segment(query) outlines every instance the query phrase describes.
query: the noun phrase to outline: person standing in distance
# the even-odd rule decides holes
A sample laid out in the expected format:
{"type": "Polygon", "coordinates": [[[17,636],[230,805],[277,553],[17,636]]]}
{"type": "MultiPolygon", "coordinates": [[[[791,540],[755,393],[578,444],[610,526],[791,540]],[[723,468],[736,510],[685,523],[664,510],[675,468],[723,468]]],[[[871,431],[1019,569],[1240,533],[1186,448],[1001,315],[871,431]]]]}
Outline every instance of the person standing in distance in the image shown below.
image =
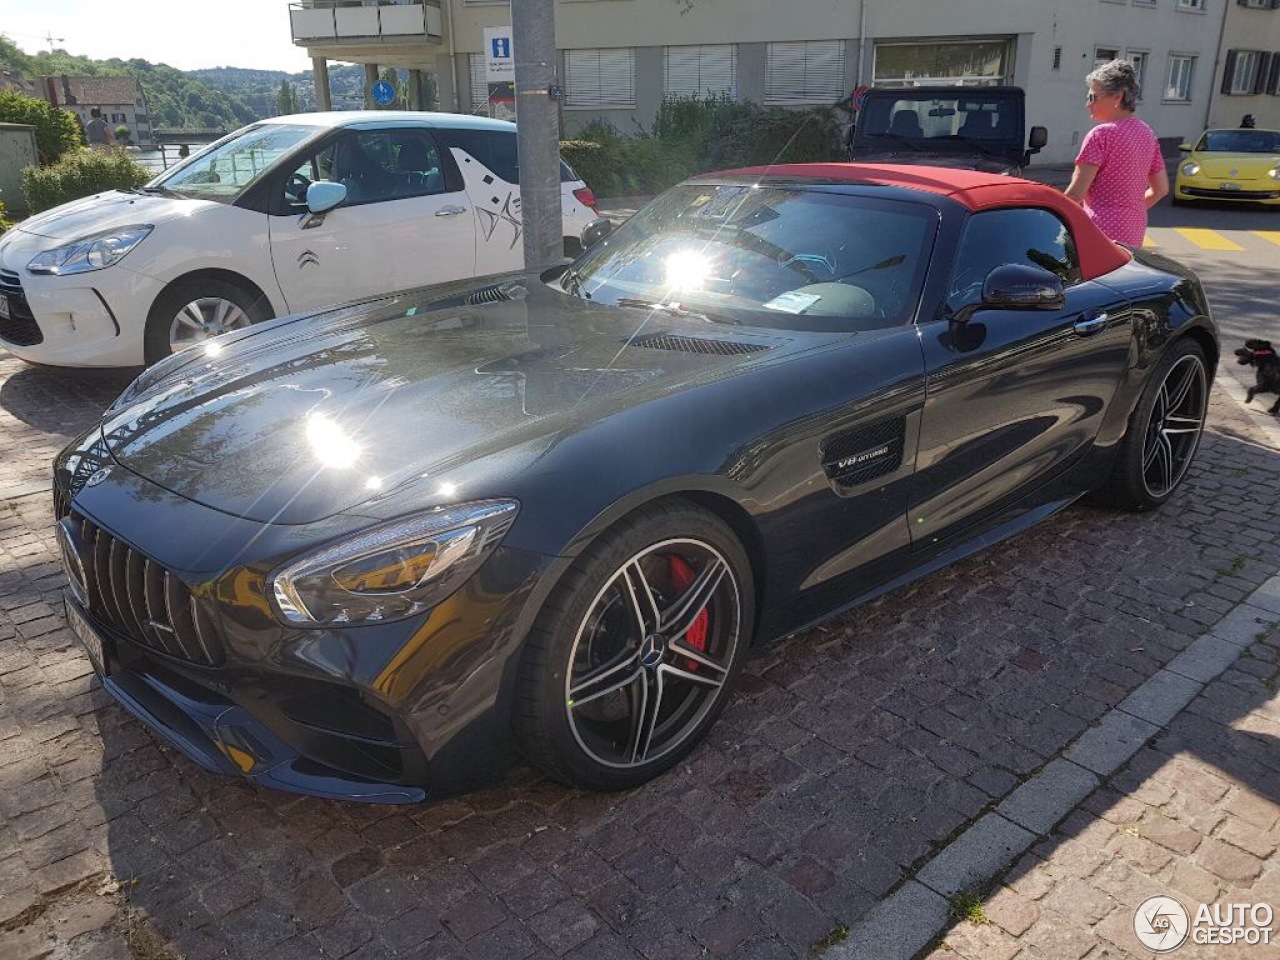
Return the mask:
{"type": "Polygon", "coordinates": [[[1066,195],[1083,206],[1090,219],[1112,240],[1131,246],[1141,246],[1147,223],[1147,210],[1169,192],[1168,177],[1157,139],[1149,126],[1135,116],[1139,87],[1132,64],[1124,60],[1114,60],[1100,66],[1086,77],[1089,92],[1086,101],[1090,117],[1097,124],[1085,137],[1076,160],[1072,179],[1065,191],[1066,195]]]}
{"type": "Polygon", "coordinates": [[[85,126],[86,139],[91,148],[101,150],[115,144],[115,138],[107,123],[102,117],[100,108],[95,107],[90,110],[91,119],[85,126]]]}

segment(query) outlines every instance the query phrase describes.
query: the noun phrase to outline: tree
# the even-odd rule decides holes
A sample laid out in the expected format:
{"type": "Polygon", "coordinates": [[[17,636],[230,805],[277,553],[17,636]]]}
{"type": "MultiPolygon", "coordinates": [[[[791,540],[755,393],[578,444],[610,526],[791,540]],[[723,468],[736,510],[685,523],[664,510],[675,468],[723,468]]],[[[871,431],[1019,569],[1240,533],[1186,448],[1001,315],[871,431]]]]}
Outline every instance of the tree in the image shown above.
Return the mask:
{"type": "Polygon", "coordinates": [[[293,114],[299,112],[299,107],[296,92],[287,78],[282,78],[279,91],[276,100],[276,108],[279,115],[293,114]]]}
{"type": "Polygon", "coordinates": [[[72,151],[84,143],[83,130],[77,117],[71,112],[55,108],[44,100],[8,92],[0,92],[0,122],[6,122],[31,125],[35,127],[37,146],[43,163],[54,163],[66,153],[72,151]]]}

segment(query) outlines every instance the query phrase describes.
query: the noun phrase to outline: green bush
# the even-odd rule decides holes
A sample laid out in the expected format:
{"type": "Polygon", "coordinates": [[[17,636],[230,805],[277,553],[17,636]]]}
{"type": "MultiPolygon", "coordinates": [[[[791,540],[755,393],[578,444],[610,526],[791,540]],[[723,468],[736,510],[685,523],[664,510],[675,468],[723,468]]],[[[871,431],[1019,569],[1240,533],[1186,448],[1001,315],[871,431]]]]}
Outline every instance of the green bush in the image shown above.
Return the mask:
{"type": "Polygon", "coordinates": [[[0,92],[0,122],[27,124],[35,127],[37,146],[43,163],[55,163],[66,153],[74,150],[84,143],[82,127],[74,113],[56,108],[44,100],[10,92],[0,92]]]}
{"type": "Polygon", "coordinates": [[[5,217],[5,206],[2,200],[0,203],[0,235],[1,235],[13,226],[13,222],[9,220],[5,217]]]}
{"type": "Polygon", "coordinates": [[[65,157],[57,164],[46,167],[27,167],[22,174],[23,192],[31,212],[36,213],[70,201],[112,189],[126,190],[140,187],[152,178],[152,173],[123,151],[117,150],[80,150],[65,157]]]}
{"type": "Polygon", "coordinates": [[[608,122],[596,121],[584,128],[576,140],[562,142],[562,155],[599,196],[613,196],[657,193],[698,172],[775,163],[832,161],[839,158],[839,119],[833,110],[826,108],[798,111],[764,107],[751,102],[735,103],[725,96],[669,98],[661,106],[652,129],[635,137],[624,137],[608,122]]]}

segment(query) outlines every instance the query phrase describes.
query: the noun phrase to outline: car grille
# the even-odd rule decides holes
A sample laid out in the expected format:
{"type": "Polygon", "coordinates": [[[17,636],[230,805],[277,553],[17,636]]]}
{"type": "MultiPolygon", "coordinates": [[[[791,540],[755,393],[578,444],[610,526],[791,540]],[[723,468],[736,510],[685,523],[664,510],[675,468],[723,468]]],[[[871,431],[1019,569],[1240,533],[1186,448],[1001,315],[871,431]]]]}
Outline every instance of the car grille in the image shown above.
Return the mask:
{"type": "Polygon", "coordinates": [[[725,356],[749,354],[767,350],[768,346],[726,340],[708,339],[666,334],[657,334],[631,340],[631,346],[654,349],[725,356]]]}
{"type": "Polygon", "coordinates": [[[202,666],[217,666],[224,661],[224,653],[215,625],[182,581],[158,564],[73,510],[67,521],[76,537],[85,573],[89,612],[97,620],[140,645],[175,658],[202,666]]]}
{"type": "Polygon", "coordinates": [[[31,311],[18,275],[12,271],[0,270],[0,293],[7,297],[9,312],[9,318],[0,318],[0,340],[19,346],[31,346],[43,342],[43,335],[31,311]]]}
{"type": "Polygon", "coordinates": [[[1206,198],[1229,200],[1267,200],[1280,198],[1280,191],[1232,190],[1206,189],[1200,188],[1183,187],[1182,192],[1189,195],[1206,198]]]}

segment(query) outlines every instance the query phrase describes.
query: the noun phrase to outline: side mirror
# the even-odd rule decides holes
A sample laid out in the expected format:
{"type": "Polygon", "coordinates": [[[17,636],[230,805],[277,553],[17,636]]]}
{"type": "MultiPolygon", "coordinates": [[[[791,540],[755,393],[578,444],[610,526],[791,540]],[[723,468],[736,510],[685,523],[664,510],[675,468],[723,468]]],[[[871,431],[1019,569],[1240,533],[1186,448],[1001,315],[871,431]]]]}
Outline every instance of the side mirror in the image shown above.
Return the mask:
{"type": "Polygon", "coordinates": [[[613,232],[614,228],[613,222],[606,218],[598,218],[589,222],[581,232],[581,242],[584,250],[589,249],[613,232]]]}
{"type": "Polygon", "coordinates": [[[314,215],[321,215],[335,208],[345,201],[347,194],[347,188],[344,184],[327,181],[315,181],[308,187],[305,198],[308,209],[314,215]]]}
{"type": "Polygon", "coordinates": [[[1037,152],[1047,145],[1048,139],[1048,135],[1047,128],[1043,126],[1033,126],[1030,131],[1029,146],[1031,152],[1037,152]]]}
{"type": "Polygon", "coordinates": [[[1192,145],[1185,143],[1181,143],[1178,147],[1179,152],[1188,153],[1192,151],[1192,145]]]}
{"type": "Polygon", "coordinates": [[[1065,302],[1065,289],[1060,277],[1042,268],[1023,264],[1006,264],[992,269],[983,281],[982,304],[985,309],[1050,310],[1061,309],[1065,302]]]}

